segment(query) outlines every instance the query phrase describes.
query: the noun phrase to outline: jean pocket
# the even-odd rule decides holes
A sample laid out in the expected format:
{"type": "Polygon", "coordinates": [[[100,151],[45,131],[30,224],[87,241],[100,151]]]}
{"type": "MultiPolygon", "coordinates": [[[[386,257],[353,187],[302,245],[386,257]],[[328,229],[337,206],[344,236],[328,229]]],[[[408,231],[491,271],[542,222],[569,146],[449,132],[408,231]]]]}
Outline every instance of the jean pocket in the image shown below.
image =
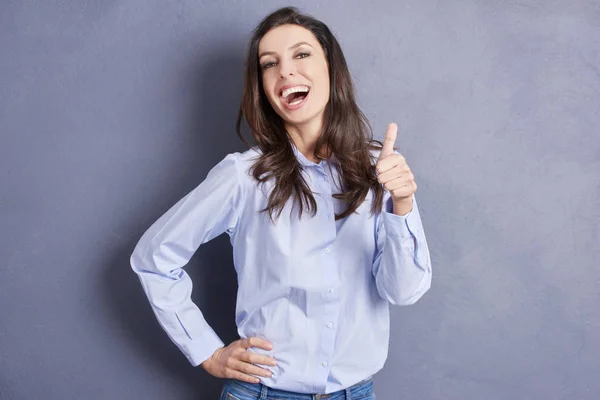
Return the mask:
{"type": "Polygon", "coordinates": [[[223,400],[257,400],[258,398],[257,396],[244,390],[231,382],[227,382],[224,386],[220,399],[223,400]]]}
{"type": "Polygon", "coordinates": [[[256,400],[257,398],[256,396],[247,394],[247,393],[242,392],[233,390],[226,390],[223,399],[226,400],[256,400]]]}
{"type": "Polygon", "coordinates": [[[353,397],[353,400],[376,400],[375,394],[373,393],[357,397],[353,397]]]}
{"type": "Polygon", "coordinates": [[[353,400],[370,400],[375,399],[374,392],[374,382],[372,377],[359,386],[358,390],[353,391],[352,396],[353,400]]]}

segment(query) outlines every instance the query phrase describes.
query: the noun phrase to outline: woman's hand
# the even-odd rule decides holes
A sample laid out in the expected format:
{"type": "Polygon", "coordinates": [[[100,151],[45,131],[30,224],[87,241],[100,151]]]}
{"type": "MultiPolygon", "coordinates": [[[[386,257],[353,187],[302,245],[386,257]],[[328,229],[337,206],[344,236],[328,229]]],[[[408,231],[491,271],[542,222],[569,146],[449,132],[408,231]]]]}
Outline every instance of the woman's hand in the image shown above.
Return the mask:
{"type": "Polygon", "coordinates": [[[396,140],[398,127],[394,122],[388,125],[382,150],[376,165],[379,181],[390,193],[393,201],[395,214],[404,215],[412,210],[413,195],[417,189],[417,185],[414,180],[414,176],[408,166],[404,157],[400,154],[394,153],[394,145],[396,140]]]}
{"type": "Polygon", "coordinates": [[[250,347],[258,347],[267,350],[271,350],[272,346],[269,342],[263,339],[255,337],[237,340],[227,346],[217,349],[213,355],[201,364],[204,369],[213,376],[220,378],[229,378],[257,384],[260,380],[249,374],[270,377],[272,373],[268,370],[254,365],[252,363],[274,366],[277,363],[273,357],[248,352],[246,349],[250,347]]]}

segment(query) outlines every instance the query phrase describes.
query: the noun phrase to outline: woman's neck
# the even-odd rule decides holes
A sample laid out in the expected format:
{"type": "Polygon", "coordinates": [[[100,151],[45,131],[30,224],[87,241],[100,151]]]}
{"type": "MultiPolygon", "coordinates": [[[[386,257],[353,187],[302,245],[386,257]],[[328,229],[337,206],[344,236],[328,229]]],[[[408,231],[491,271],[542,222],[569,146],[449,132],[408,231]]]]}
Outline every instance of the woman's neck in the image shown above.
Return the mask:
{"type": "Polygon", "coordinates": [[[319,120],[319,123],[309,123],[301,125],[293,125],[286,126],[287,131],[294,143],[297,149],[309,160],[314,162],[318,162],[314,155],[317,141],[321,134],[322,126],[319,120]]]}

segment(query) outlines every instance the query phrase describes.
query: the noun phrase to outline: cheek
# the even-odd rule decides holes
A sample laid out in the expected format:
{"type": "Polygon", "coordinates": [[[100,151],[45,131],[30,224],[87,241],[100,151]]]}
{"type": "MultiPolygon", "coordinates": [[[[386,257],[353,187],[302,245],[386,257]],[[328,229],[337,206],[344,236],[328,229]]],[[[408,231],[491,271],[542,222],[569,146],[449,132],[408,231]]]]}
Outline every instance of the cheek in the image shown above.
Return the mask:
{"type": "Polygon", "coordinates": [[[321,70],[319,73],[319,87],[321,88],[320,92],[324,97],[329,98],[330,88],[330,83],[328,71],[325,69],[326,70],[321,70]]]}
{"type": "Polygon", "coordinates": [[[273,92],[274,84],[270,78],[269,79],[268,74],[264,74],[266,75],[263,75],[263,82],[262,87],[264,92],[267,97],[267,98],[272,105],[276,100],[274,97],[273,92]]]}

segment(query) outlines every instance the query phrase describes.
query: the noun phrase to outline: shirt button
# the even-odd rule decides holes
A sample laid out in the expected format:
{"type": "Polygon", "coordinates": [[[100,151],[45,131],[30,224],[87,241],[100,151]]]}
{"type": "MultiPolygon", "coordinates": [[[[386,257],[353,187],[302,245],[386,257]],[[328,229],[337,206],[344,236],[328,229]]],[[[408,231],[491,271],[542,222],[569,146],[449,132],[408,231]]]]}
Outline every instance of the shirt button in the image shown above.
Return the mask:
{"type": "Polygon", "coordinates": [[[327,361],[323,361],[322,364],[323,366],[327,366],[328,365],[327,361]]]}
{"type": "Polygon", "coordinates": [[[332,328],[333,326],[333,324],[332,323],[328,323],[327,326],[328,328],[332,328]]]}
{"type": "Polygon", "coordinates": [[[330,293],[334,293],[335,289],[334,288],[330,288],[329,291],[330,293]]]}
{"type": "Polygon", "coordinates": [[[330,251],[330,248],[326,248],[325,251],[326,253],[330,253],[331,249],[330,251]]]}

